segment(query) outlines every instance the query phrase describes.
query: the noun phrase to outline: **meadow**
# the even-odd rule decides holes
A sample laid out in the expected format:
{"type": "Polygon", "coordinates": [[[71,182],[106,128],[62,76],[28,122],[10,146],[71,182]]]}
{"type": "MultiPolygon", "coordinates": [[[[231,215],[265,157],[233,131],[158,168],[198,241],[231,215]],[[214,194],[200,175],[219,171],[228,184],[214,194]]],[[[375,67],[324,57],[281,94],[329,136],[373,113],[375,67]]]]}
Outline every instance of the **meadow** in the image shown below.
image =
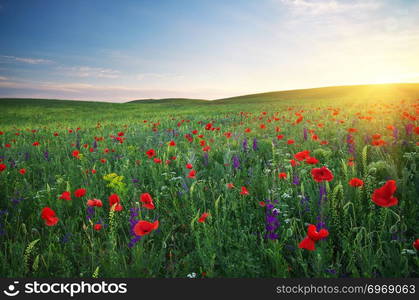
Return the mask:
{"type": "Polygon", "coordinates": [[[29,99],[0,99],[0,277],[110,277],[209,278],[232,277],[268,278],[277,277],[418,277],[419,220],[419,84],[403,84],[325,88],[258,94],[213,101],[182,99],[147,100],[119,103],[29,99]]]}

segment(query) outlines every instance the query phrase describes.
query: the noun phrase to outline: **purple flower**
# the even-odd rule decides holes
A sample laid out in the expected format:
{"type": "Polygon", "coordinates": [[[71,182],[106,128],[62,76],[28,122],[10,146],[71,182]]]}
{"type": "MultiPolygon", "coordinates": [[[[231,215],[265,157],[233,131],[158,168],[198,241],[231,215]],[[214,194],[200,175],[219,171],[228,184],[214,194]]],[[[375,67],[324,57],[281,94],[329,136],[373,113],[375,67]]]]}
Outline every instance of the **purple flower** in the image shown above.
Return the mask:
{"type": "Polygon", "coordinates": [[[208,160],[209,160],[208,156],[208,152],[204,152],[203,157],[203,162],[204,166],[207,166],[208,164],[208,160]]]}
{"type": "Polygon", "coordinates": [[[292,184],[293,183],[295,185],[299,185],[300,184],[300,180],[298,175],[294,175],[293,178],[292,184]]]}
{"type": "Polygon", "coordinates": [[[129,249],[130,248],[134,247],[137,242],[141,239],[141,236],[136,235],[134,231],[134,228],[138,221],[137,219],[139,215],[139,208],[130,208],[130,220],[129,218],[130,226],[130,233],[132,237],[128,245],[129,249]]]}
{"type": "Polygon", "coordinates": [[[94,207],[90,206],[88,206],[86,210],[87,216],[86,215],[87,220],[89,220],[93,218],[95,214],[95,212],[94,207]]]}
{"type": "Polygon", "coordinates": [[[240,167],[240,163],[239,159],[235,154],[232,158],[233,163],[233,167],[234,169],[238,169],[240,167]]]}
{"type": "Polygon", "coordinates": [[[256,151],[258,149],[257,140],[255,137],[253,140],[253,150],[256,151]]]}
{"type": "Polygon", "coordinates": [[[48,150],[44,152],[44,156],[45,160],[49,161],[50,159],[49,158],[49,154],[48,150]]]}
{"type": "Polygon", "coordinates": [[[248,141],[246,137],[243,141],[242,145],[243,149],[243,151],[247,151],[248,141]]]}
{"type": "Polygon", "coordinates": [[[266,202],[267,203],[265,212],[266,216],[265,220],[266,220],[265,230],[266,230],[265,238],[267,239],[274,240],[278,239],[278,235],[275,231],[277,230],[280,225],[279,221],[277,217],[279,213],[277,209],[274,209],[274,205],[272,204],[271,200],[267,199],[266,202]]]}
{"type": "Polygon", "coordinates": [[[93,143],[93,148],[96,149],[97,147],[97,143],[96,138],[93,143]]]}
{"type": "Polygon", "coordinates": [[[406,135],[411,135],[413,132],[414,124],[410,123],[405,126],[406,135]]]}
{"type": "Polygon", "coordinates": [[[307,140],[308,136],[307,128],[304,128],[303,131],[303,135],[305,142],[307,140]]]}

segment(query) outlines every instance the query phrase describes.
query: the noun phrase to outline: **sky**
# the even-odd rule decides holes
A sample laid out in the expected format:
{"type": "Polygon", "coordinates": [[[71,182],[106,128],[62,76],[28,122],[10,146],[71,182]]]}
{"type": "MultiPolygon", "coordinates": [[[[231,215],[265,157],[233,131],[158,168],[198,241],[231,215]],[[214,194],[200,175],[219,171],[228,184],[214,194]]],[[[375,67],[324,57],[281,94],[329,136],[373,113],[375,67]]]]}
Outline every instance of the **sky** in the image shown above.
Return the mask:
{"type": "Polygon", "coordinates": [[[0,0],[0,97],[21,97],[122,102],[136,99],[157,98],[183,98],[216,99],[254,93],[337,85],[401,82],[419,82],[419,1],[415,0],[232,0],[143,0],[91,0],[87,1],[77,0],[0,0]]]}

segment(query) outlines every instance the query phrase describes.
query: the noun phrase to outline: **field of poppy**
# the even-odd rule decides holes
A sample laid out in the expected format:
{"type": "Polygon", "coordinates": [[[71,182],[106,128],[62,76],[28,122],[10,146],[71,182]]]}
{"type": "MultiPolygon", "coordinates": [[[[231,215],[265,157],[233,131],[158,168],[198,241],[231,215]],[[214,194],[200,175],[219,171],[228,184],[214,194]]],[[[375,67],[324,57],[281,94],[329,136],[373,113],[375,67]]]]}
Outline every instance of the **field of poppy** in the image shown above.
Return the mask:
{"type": "Polygon", "coordinates": [[[408,85],[403,93],[385,90],[380,94],[362,93],[353,87],[350,94],[325,89],[307,94],[270,93],[215,101],[178,99],[117,104],[74,101],[22,99],[0,99],[0,276],[5,277],[217,277],[418,277],[419,220],[419,123],[419,85],[408,85]]]}

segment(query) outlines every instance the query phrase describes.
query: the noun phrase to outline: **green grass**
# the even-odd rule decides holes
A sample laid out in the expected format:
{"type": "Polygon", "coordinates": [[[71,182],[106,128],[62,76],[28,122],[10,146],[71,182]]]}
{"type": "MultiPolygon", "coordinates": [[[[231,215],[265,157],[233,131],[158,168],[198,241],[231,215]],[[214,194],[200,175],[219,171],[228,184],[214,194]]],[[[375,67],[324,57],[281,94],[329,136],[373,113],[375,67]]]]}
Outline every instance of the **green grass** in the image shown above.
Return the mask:
{"type": "Polygon", "coordinates": [[[415,117],[419,96],[419,84],[400,84],[326,88],[266,93],[212,101],[181,99],[144,100],[120,104],[112,103],[34,99],[0,99],[0,158],[7,167],[0,175],[0,276],[6,277],[185,277],[193,272],[202,277],[417,277],[419,263],[417,252],[412,244],[419,236],[417,222],[419,215],[417,200],[419,195],[418,152],[418,135],[408,128],[419,126],[415,117]],[[151,221],[159,220],[159,229],[143,237],[130,249],[130,208],[140,208],[139,219],[151,221]],[[306,235],[307,224],[317,224],[321,215],[331,235],[316,244],[316,251],[299,250],[298,245],[306,235]],[[398,205],[386,208],[378,206],[371,201],[372,193],[390,179],[396,180],[398,205]],[[319,205],[319,185],[311,176],[311,168],[326,166],[335,174],[333,180],[325,184],[328,199],[319,205]],[[280,225],[274,231],[278,239],[267,239],[266,216],[272,210],[259,204],[269,199],[280,212],[275,218],[280,225]],[[304,163],[292,168],[290,161],[296,152],[307,150],[321,162],[315,166],[304,163]],[[52,208],[60,219],[56,226],[47,227],[39,215],[44,206],[52,208]],[[88,221],[86,201],[93,198],[102,199],[103,207],[96,207],[94,216],[88,221]],[[108,198],[113,192],[121,196],[122,211],[111,213],[108,198]],[[156,206],[154,210],[143,208],[139,201],[140,193],[151,193],[156,206]],[[122,183],[110,185],[103,177],[111,172],[123,176],[122,183]],[[349,152],[347,128],[356,128],[358,132],[353,133],[354,153],[349,152]],[[371,135],[380,133],[387,145],[371,146],[371,135]],[[362,179],[365,184],[362,188],[351,187],[347,182],[354,177],[362,179]],[[163,163],[156,163],[144,153],[152,147],[163,163]],[[189,178],[186,163],[191,163],[196,171],[196,179],[189,178]],[[73,191],[83,187],[88,191],[85,197],[75,198],[73,191]],[[65,191],[72,191],[72,201],[57,199],[65,191]],[[211,214],[204,223],[197,222],[203,211],[211,214]],[[111,138],[124,131],[124,142],[120,143],[111,138]],[[205,125],[210,122],[221,130],[206,130],[205,125]],[[93,224],[103,223],[102,231],[94,231],[93,224]],[[305,117],[301,122],[295,125],[298,111],[305,117]],[[212,148],[207,152],[203,151],[202,139],[212,148]],[[80,149],[80,159],[71,156],[74,149],[80,149]],[[247,187],[249,195],[240,195],[241,186],[247,187]],[[282,180],[278,178],[278,172],[286,172],[288,177],[282,180]],[[233,157],[238,159],[241,166],[234,168],[233,157]],[[93,152],[95,137],[102,137],[93,152]],[[194,137],[191,143],[185,137],[186,133],[194,137]],[[228,189],[226,183],[233,183],[236,188],[228,189]],[[318,140],[313,139],[309,129],[318,136],[318,140]],[[393,125],[397,130],[388,130],[387,125],[393,125]],[[167,146],[172,139],[177,146],[167,146]],[[287,144],[288,139],[296,140],[294,144],[287,144]],[[353,157],[354,166],[347,165],[353,157]],[[18,173],[23,167],[27,174],[18,173]],[[247,150],[242,147],[246,138],[247,150]],[[224,136],[229,131],[231,138],[224,136]]]}

